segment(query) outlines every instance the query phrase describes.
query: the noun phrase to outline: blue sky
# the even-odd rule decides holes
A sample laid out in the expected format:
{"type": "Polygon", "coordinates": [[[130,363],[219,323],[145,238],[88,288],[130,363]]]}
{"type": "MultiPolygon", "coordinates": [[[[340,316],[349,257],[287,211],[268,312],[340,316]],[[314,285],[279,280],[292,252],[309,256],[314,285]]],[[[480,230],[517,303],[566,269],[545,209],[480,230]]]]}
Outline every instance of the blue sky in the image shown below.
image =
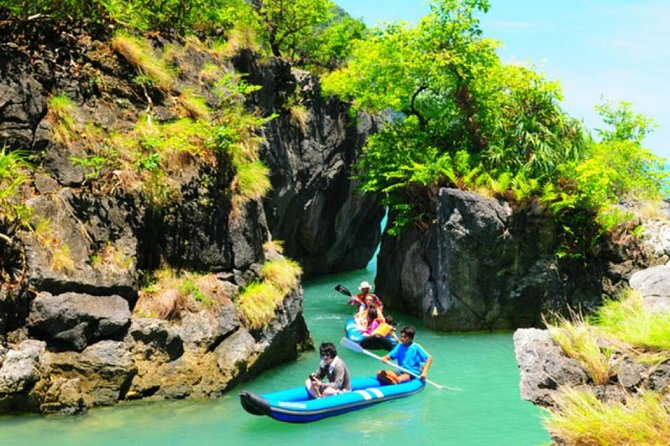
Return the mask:
{"type": "MultiPolygon", "coordinates": [[[[563,87],[564,99],[563,106],[572,116],[582,119],[589,128],[599,127],[601,123],[593,107],[603,98],[617,102],[623,100],[632,102],[635,110],[654,119],[660,127],[644,141],[644,145],[658,155],[670,159],[670,86],[670,2],[666,0],[491,0],[491,9],[482,19],[482,28],[486,36],[494,38],[504,44],[499,53],[504,62],[532,65],[552,80],[560,80],[563,87]]],[[[334,0],[342,8],[371,26],[382,21],[404,20],[413,23],[429,12],[429,2],[422,0],[334,0]]]]}

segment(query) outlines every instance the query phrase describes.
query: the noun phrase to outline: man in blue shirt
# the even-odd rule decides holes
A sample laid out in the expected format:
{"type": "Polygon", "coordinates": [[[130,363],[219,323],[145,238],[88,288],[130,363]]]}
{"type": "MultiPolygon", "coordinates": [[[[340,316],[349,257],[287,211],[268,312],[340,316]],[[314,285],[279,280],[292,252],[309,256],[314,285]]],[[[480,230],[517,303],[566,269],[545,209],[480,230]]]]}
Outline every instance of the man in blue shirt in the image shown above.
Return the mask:
{"type": "MultiPolygon", "coordinates": [[[[428,371],[432,363],[432,357],[419,345],[413,342],[415,335],[415,329],[411,326],[407,326],[402,328],[400,337],[401,343],[397,345],[386,355],[381,358],[383,362],[387,363],[391,359],[396,360],[399,366],[410,371],[424,381],[428,371]]],[[[394,371],[381,370],[376,374],[380,381],[387,384],[398,384],[412,379],[414,376],[406,372],[398,373],[394,371]]]]}

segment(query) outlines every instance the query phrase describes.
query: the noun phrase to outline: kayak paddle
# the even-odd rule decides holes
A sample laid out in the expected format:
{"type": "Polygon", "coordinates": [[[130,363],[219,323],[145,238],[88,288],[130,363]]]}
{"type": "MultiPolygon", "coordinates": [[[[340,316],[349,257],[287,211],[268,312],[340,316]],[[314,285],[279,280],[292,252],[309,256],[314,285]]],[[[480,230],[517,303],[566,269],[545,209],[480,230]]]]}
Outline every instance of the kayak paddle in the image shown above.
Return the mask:
{"type": "Polygon", "coordinates": [[[347,296],[351,297],[352,295],[350,291],[345,287],[341,284],[339,284],[335,286],[335,290],[347,296]]]}
{"type": "MultiPolygon", "coordinates": [[[[367,355],[383,362],[381,357],[375,354],[368,351],[355,342],[343,337],[340,341],[340,345],[341,345],[351,350],[367,355]]],[[[416,378],[420,378],[420,376],[413,372],[403,367],[393,363],[389,361],[385,363],[395,368],[411,375],[416,378]]],[[[453,391],[462,391],[462,389],[441,385],[427,379],[424,381],[440,389],[445,389],[453,391]]]]}

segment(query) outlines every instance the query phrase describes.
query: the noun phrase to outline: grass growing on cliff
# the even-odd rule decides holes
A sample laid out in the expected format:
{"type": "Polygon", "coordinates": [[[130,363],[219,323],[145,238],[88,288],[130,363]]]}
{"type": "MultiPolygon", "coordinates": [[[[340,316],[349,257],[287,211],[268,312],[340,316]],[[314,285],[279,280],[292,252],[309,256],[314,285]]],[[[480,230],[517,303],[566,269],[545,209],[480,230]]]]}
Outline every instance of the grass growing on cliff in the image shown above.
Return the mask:
{"type": "Polygon", "coordinates": [[[288,294],[292,290],[298,286],[300,282],[300,277],[302,273],[302,269],[298,263],[285,257],[274,260],[265,262],[261,270],[264,279],[275,287],[284,295],[288,294]]]}
{"type": "Polygon", "coordinates": [[[9,151],[5,146],[0,151],[0,227],[9,228],[12,226],[27,226],[29,221],[30,210],[25,204],[21,196],[24,186],[29,183],[31,179],[29,175],[30,165],[27,161],[28,157],[27,153],[20,151],[9,151]]]}
{"type": "Polygon", "coordinates": [[[632,291],[625,294],[622,299],[609,301],[603,305],[592,319],[593,323],[605,332],[635,347],[653,350],[670,350],[670,312],[660,312],[652,313],[645,310],[643,298],[638,294],[632,291]]]}
{"type": "Polygon", "coordinates": [[[573,321],[559,318],[559,323],[555,325],[547,324],[553,339],[569,357],[578,360],[597,384],[605,384],[612,374],[613,360],[613,353],[619,353],[629,356],[642,363],[660,363],[670,359],[670,312],[664,311],[652,313],[645,309],[643,299],[640,295],[629,290],[623,293],[619,299],[605,302],[596,313],[585,321],[581,317],[575,316],[573,321]]]}
{"type": "Polygon", "coordinates": [[[169,320],[178,319],[184,311],[196,312],[204,309],[215,308],[226,302],[230,303],[232,299],[221,286],[219,281],[213,274],[202,274],[186,271],[181,271],[165,268],[153,272],[148,284],[140,290],[138,301],[133,312],[141,317],[149,317],[169,320]]]}
{"type": "Polygon", "coordinates": [[[158,88],[165,92],[170,92],[175,84],[175,77],[172,71],[160,58],[156,56],[152,47],[146,40],[132,36],[123,32],[117,32],[112,39],[111,44],[113,49],[125,58],[140,74],[140,76],[145,76],[149,80],[158,88]]]}
{"type": "Polygon", "coordinates": [[[647,392],[634,396],[628,396],[624,404],[615,402],[609,403],[601,402],[593,393],[573,390],[564,390],[558,397],[559,410],[553,410],[551,418],[544,421],[551,434],[560,438],[567,444],[574,445],[604,446],[617,445],[667,445],[670,437],[670,402],[659,393],[647,392]]]}
{"type": "Polygon", "coordinates": [[[48,117],[53,126],[53,131],[55,139],[63,144],[67,144],[75,139],[77,130],[77,126],[74,117],[76,110],[76,103],[66,95],[54,95],[48,101],[48,117]]]}
{"type": "Polygon", "coordinates": [[[596,329],[588,324],[575,314],[575,321],[571,322],[563,318],[559,318],[557,325],[547,324],[549,332],[555,342],[559,345],[566,355],[578,361],[597,384],[606,384],[614,374],[613,365],[612,351],[608,349],[601,349],[601,341],[596,329]]]}
{"type": "Polygon", "coordinates": [[[46,249],[49,254],[50,262],[50,266],[54,271],[64,273],[71,273],[77,268],[71,254],[70,248],[60,236],[55,224],[49,218],[40,218],[34,226],[34,234],[40,244],[46,249]]]}
{"type": "Polygon", "coordinates": [[[278,288],[267,282],[255,282],[246,287],[242,293],[237,298],[236,303],[243,320],[248,327],[254,329],[260,329],[268,325],[274,316],[276,308],[284,297],[278,288]]]}
{"type": "Polygon", "coordinates": [[[263,281],[250,284],[240,293],[236,300],[236,304],[244,322],[249,328],[260,329],[267,326],[273,319],[277,306],[281,304],[284,297],[299,285],[299,280],[303,269],[294,261],[283,257],[265,262],[262,268],[263,281]]]}

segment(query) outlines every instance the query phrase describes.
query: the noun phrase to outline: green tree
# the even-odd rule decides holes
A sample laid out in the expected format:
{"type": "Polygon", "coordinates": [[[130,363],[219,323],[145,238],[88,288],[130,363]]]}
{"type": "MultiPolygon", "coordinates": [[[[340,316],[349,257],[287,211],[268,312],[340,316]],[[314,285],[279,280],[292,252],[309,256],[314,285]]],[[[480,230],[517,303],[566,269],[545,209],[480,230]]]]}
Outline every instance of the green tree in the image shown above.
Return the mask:
{"type": "Polygon", "coordinates": [[[296,42],[294,59],[297,64],[308,67],[317,71],[331,71],[342,66],[350,56],[355,44],[367,36],[367,28],[361,20],[353,18],[340,8],[336,6],[333,10],[333,16],[330,21],[319,26],[315,27],[313,37],[296,42]]]}
{"type": "Polygon", "coordinates": [[[608,130],[606,129],[596,129],[596,132],[604,143],[611,141],[628,141],[641,143],[645,137],[655,129],[656,125],[653,120],[641,114],[635,113],[632,108],[632,103],[624,101],[617,105],[610,102],[605,102],[595,107],[604,123],[613,128],[608,130]]]}
{"type": "Polygon", "coordinates": [[[265,36],[273,54],[277,57],[284,55],[290,57],[294,56],[298,43],[311,37],[314,27],[326,22],[331,18],[334,4],[329,0],[253,0],[253,5],[260,19],[265,36]]]}
{"type": "MultiPolygon", "coordinates": [[[[559,106],[562,97],[559,85],[526,68],[503,65],[496,53],[497,42],[482,37],[478,15],[488,10],[487,0],[441,0],[433,3],[431,12],[414,28],[399,22],[374,31],[372,36],[355,47],[349,65],[324,77],[324,88],[327,93],[339,95],[353,101],[356,108],[378,113],[390,113],[390,119],[379,134],[372,137],[364,152],[360,166],[366,189],[387,192],[387,202],[403,213],[429,216],[435,186],[465,186],[477,183],[479,175],[491,179],[506,173],[520,182],[533,180],[535,185],[555,178],[561,161],[579,158],[584,150],[584,132],[579,122],[566,115],[559,106]],[[460,165],[467,159],[467,170],[460,165]]],[[[532,190],[527,184],[519,184],[521,189],[532,190]]]]}

